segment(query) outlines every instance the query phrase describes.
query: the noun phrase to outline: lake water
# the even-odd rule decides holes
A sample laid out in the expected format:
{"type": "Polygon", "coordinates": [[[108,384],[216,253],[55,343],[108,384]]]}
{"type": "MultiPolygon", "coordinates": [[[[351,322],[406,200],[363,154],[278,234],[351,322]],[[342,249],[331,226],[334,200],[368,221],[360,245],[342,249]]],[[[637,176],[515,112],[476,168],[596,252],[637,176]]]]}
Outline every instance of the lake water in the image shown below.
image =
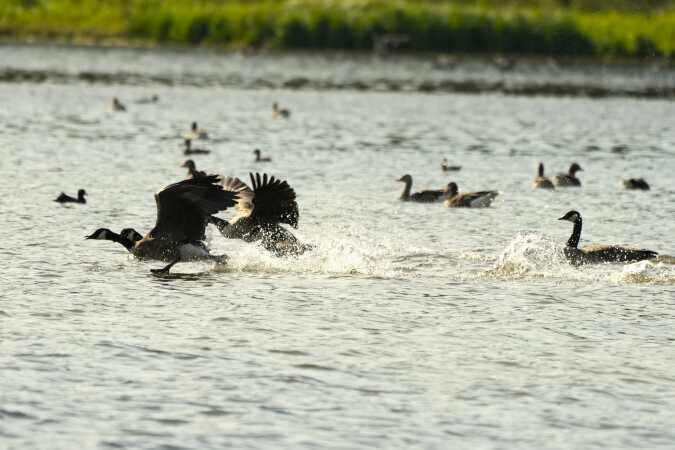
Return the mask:
{"type": "MultiPolygon", "coordinates": [[[[427,78],[464,76],[472,67],[447,68],[444,76],[427,61],[289,55],[246,56],[205,52],[106,50],[0,46],[0,70],[28,76],[4,78],[0,85],[1,212],[0,233],[0,449],[132,448],[147,449],[294,448],[352,449],[356,448],[593,449],[673,448],[675,438],[675,266],[666,261],[574,268],[561,255],[573,225],[556,219],[572,208],[584,215],[583,243],[631,244],[675,256],[675,103],[670,100],[611,97],[476,95],[386,89],[383,78],[423,83],[427,78]],[[151,229],[156,213],[153,193],[185,176],[180,137],[194,119],[211,133],[210,155],[194,157],[199,169],[247,178],[249,171],[265,171],[287,180],[298,194],[301,239],[316,249],[296,258],[275,258],[254,244],[226,240],[213,228],[206,233],[213,253],[231,256],[227,268],[205,263],[180,263],[164,278],[149,273],[164,263],[135,260],[115,243],[82,239],[98,227],[151,229]],[[402,184],[394,181],[406,173],[413,175],[413,189],[440,188],[453,179],[465,191],[495,189],[501,193],[491,208],[478,210],[399,202],[402,184]],[[578,161],[583,188],[532,192],[530,184],[540,160],[551,175],[578,161]],[[340,88],[320,89],[312,82],[291,90],[281,74],[313,80],[348,79],[340,88]],[[62,190],[74,195],[79,187],[88,190],[87,205],[62,206],[52,201],[62,190]],[[623,191],[621,178],[644,176],[653,188],[650,192],[623,191]],[[291,120],[271,120],[271,104],[276,101],[292,110],[291,120]],[[128,105],[127,113],[112,113],[107,106],[114,95],[128,105]],[[253,148],[260,148],[274,160],[264,165],[253,163],[253,148]],[[462,171],[443,174],[438,165],[444,156],[462,171]],[[158,104],[138,105],[133,100],[157,94],[158,104]],[[348,88],[358,80],[374,89],[348,88]]],[[[546,70],[545,80],[575,84],[590,80],[608,89],[674,87],[672,71],[644,67],[642,71],[606,68],[546,70]]],[[[542,72],[527,68],[488,76],[541,84],[542,72]]]]}

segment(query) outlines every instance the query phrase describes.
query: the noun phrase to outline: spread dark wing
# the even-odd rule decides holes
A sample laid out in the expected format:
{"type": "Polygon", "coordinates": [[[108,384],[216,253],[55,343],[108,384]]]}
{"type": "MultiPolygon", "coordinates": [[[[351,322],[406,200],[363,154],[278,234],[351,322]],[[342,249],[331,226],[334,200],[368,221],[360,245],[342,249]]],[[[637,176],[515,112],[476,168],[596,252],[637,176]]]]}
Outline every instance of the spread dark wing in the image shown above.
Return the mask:
{"type": "Polygon", "coordinates": [[[250,176],[254,194],[253,201],[253,211],[250,215],[260,222],[267,223],[284,223],[297,228],[299,216],[298,206],[296,200],[296,194],[286,181],[277,180],[274,176],[263,175],[250,173],[250,176]]]}
{"type": "Polygon", "coordinates": [[[237,194],[233,192],[224,190],[216,174],[203,177],[184,180],[166,187],[155,196],[157,207],[157,223],[150,233],[151,237],[166,239],[179,242],[201,240],[205,238],[205,231],[207,219],[210,215],[234,206],[237,194]]]}

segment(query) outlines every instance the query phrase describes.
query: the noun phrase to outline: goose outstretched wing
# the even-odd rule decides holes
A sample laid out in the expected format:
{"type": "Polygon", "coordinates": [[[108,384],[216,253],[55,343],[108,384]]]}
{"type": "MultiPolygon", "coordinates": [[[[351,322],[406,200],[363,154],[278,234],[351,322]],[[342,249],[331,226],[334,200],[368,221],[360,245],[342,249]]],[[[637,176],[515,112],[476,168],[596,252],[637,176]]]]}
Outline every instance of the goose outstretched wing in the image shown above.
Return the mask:
{"type": "Polygon", "coordinates": [[[253,209],[251,216],[261,223],[285,223],[297,229],[299,215],[298,206],[296,200],[296,194],[286,181],[282,181],[266,174],[250,173],[253,192],[253,209]]]}
{"type": "Polygon", "coordinates": [[[224,189],[217,174],[208,176],[188,179],[170,185],[155,195],[157,207],[157,218],[156,225],[150,233],[150,237],[165,239],[178,242],[201,240],[205,238],[205,230],[209,216],[233,206],[237,198],[237,193],[224,189]]]}

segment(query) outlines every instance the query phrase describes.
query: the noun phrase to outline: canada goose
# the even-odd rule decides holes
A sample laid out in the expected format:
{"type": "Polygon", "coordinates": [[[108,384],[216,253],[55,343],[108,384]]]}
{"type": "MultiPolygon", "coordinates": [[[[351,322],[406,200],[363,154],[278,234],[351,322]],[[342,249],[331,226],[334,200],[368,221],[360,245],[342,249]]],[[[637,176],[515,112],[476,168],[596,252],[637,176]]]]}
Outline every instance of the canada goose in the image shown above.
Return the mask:
{"type": "Polygon", "coordinates": [[[112,103],[111,107],[113,111],[117,111],[119,112],[126,111],[126,106],[121,103],[117,97],[113,97],[112,103]]]}
{"type": "Polygon", "coordinates": [[[274,102],[272,106],[273,112],[273,118],[277,118],[280,117],[288,119],[288,117],[289,119],[291,114],[289,110],[284,108],[280,108],[277,102],[274,102]]]}
{"type": "Polygon", "coordinates": [[[201,154],[209,154],[211,150],[196,148],[192,148],[191,145],[192,140],[190,139],[185,139],[184,142],[185,147],[184,150],[184,155],[201,154]]]}
{"type": "Polygon", "coordinates": [[[564,253],[569,262],[576,266],[586,264],[593,264],[609,262],[633,262],[653,258],[657,256],[657,252],[643,249],[635,249],[618,246],[602,245],[596,245],[586,246],[581,249],[578,248],[582,227],[582,217],[577,211],[571,210],[557,220],[565,220],[574,223],[573,233],[567,242],[564,253]]]}
{"type": "Polygon", "coordinates": [[[295,236],[280,224],[287,224],[294,228],[298,226],[299,213],[294,190],[284,181],[279,180],[272,176],[250,173],[251,188],[238,178],[228,177],[223,180],[223,185],[226,190],[236,193],[238,197],[236,207],[238,214],[229,221],[213,216],[208,220],[216,226],[225,237],[231,239],[240,239],[246,242],[260,241],[263,247],[277,256],[298,255],[312,248],[311,246],[300,243],[295,236]]]}
{"type": "Polygon", "coordinates": [[[212,215],[234,205],[238,194],[224,189],[217,174],[185,180],[169,185],[154,196],[157,206],[157,220],[155,226],[146,236],[139,240],[138,233],[131,229],[124,229],[120,235],[103,228],[99,229],[85,239],[109,240],[123,244],[134,256],[143,259],[152,259],[171,262],[160,270],[151,270],[155,273],[166,273],[176,262],[203,259],[221,260],[225,257],[210,255],[203,241],[208,218],[212,215]]]}
{"type": "Polygon", "coordinates": [[[404,189],[399,199],[403,201],[426,202],[434,202],[442,200],[446,190],[426,190],[410,194],[413,181],[411,175],[407,174],[395,181],[404,182],[405,184],[404,189]]]}
{"type": "Polygon", "coordinates": [[[205,140],[209,138],[207,131],[199,128],[197,122],[192,122],[190,131],[184,134],[184,138],[194,140],[200,139],[205,140]]]}
{"type": "Polygon", "coordinates": [[[255,156],[256,154],[255,162],[271,162],[271,158],[269,157],[261,157],[261,150],[259,149],[255,149],[254,152],[255,156]]]}
{"type": "Polygon", "coordinates": [[[624,188],[630,190],[650,190],[649,184],[642,178],[631,178],[623,181],[624,188]]]}
{"type": "Polygon", "coordinates": [[[443,204],[447,207],[471,207],[475,208],[482,207],[489,207],[491,203],[499,194],[497,191],[483,191],[459,194],[457,184],[453,182],[448,184],[445,203],[443,204]]]}
{"type": "Polygon", "coordinates": [[[461,170],[461,166],[452,165],[448,165],[448,162],[446,158],[444,158],[441,164],[441,167],[442,171],[457,171],[461,170]]]}
{"type": "Polygon", "coordinates": [[[561,187],[581,187],[581,182],[576,176],[576,172],[584,170],[576,163],[572,163],[567,174],[560,174],[556,175],[554,179],[556,186],[561,187]]]}
{"type": "Polygon", "coordinates": [[[194,160],[188,159],[180,166],[182,167],[186,167],[188,170],[188,178],[196,178],[205,177],[207,176],[205,172],[197,170],[196,167],[194,160]]]}
{"type": "Polygon", "coordinates": [[[61,203],[78,203],[85,204],[86,202],[85,196],[87,192],[83,189],[79,189],[78,192],[77,198],[72,197],[62,192],[54,201],[61,203]]]}
{"type": "Polygon", "coordinates": [[[535,189],[539,188],[540,189],[555,189],[554,185],[549,178],[544,176],[544,167],[543,163],[539,163],[538,170],[538,176],[536,176],[532,183],[532,188],[535,189]]]}

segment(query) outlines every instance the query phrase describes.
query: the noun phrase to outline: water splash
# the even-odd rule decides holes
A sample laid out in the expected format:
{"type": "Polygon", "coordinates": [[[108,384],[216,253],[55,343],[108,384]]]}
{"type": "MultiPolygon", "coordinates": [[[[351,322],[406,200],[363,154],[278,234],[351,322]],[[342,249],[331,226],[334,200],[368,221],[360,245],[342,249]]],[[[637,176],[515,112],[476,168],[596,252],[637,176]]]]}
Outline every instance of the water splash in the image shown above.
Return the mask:
{"type": "Polygon", "coordinates": [[[567,265],[561,247],[554,241],[540,234],[535,233],[517,234],[498,257],[494,267],[487,274],[501,278],[521,278],[527,276],[545,276],[554,272],[567,265]]]}

